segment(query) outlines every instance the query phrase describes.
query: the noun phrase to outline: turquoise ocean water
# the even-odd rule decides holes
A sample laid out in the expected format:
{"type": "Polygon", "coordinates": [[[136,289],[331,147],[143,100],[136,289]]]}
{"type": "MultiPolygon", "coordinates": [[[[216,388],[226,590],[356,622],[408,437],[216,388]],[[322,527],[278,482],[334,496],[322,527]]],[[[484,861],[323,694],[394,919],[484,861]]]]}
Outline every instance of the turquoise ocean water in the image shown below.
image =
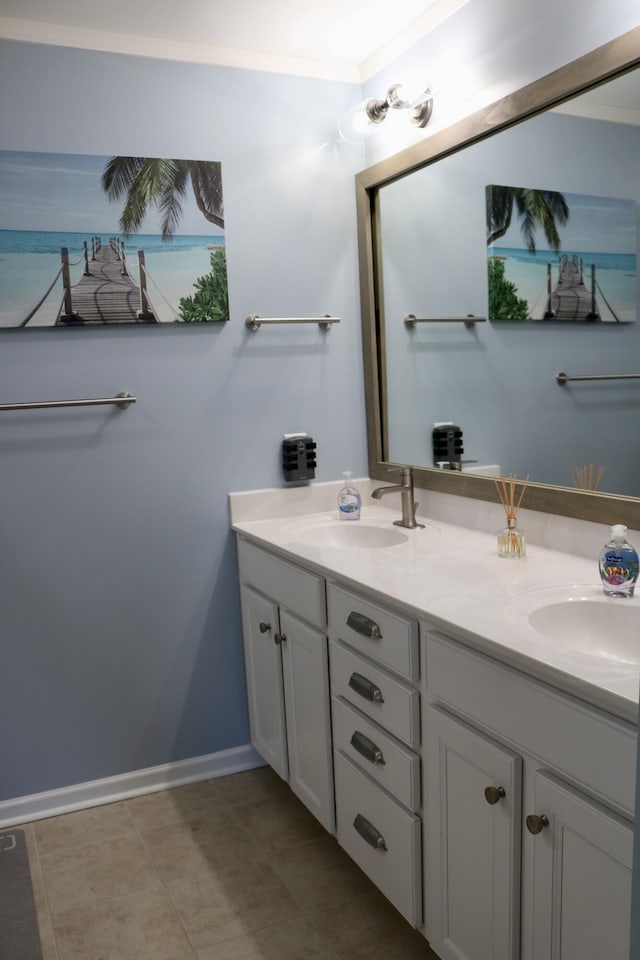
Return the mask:
{"type": "MultiPolygon", "coordinates": [[[[83,257],[83,242],[87,241],[90,253],[92,233],[0,230],[0,327],[18,326],[47,290],[60,268],[62,247],[67,247],[71,263],[83,257]]],[[[163,242],[159,235],[139,234],[124,241],[131,268],[137,267],[137,250],[144,250],[146,267],[153,282],[148,286],[151,300],[161,321],[174,321],[180,297],[192,294],[194,281],[210,270],[210,246],[224,246],[225,240],[223,235],[177,235],[169,242],[163,242]]],[[[62,301],[62,285],[59,279],[45,302],[28,326],[51,326],[62,301]]],[[[81,277],[83,262],[71,267],[72,285],[81,277]]],[[[101,239],[105,245],[111,237],[105,235],[101,239]]]]}
{"type": "Polygon", "coordinates": [[[595,294],[603,321],[635,321],[638,317],[638,296],[637,256],[633,253],[621,254],[567,250],[558,254],[550,250],[538,250],[533,255],[524,249],[493,246],[488,249],[488,255],[504,258],[506,278],[515,284],[518,290],[518,296],[528,301],[530,316],[535,319],[542,317],[546,306],[547,290],[547,264],[552,264],[552,282],[555,287],[558,277],[558,262],[563,252],[571,259],[575,256],[582,260],[585,286],[591,290],[591,264],[595,266],[598,289],[595,294]]]}

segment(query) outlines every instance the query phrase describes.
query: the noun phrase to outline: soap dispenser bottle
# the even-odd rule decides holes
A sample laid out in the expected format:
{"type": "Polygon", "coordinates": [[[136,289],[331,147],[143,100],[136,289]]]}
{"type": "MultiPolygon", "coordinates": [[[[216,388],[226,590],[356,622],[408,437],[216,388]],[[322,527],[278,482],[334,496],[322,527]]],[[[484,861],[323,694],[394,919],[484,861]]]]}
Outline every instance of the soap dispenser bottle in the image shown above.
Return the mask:
{"type": "Polygon", "coordinates": [[[346,471],[342,474],[345,478],[345,483],[338,495],[338,510],[340,519],[345,520],[359,520],[361,508],[361,496],[357,489],[351,485],[350,479],[352,475],[352,471],[346,471]]]}
{"type": "Polygon", "coordinates": [[[639,563],[638,554],[633,546],[627,540],[627,526],[619,524],[611,527],[611,539],[606,543],[600,556],[599,569],[605,594],[612,597],[632,597],[639,571],[639,563]]]}

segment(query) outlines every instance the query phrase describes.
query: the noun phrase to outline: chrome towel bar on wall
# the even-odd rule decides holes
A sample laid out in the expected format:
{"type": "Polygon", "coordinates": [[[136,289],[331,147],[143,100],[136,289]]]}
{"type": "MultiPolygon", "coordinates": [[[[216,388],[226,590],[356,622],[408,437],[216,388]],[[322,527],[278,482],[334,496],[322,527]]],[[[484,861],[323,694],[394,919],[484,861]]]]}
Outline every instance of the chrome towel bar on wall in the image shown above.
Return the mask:
{"type": "Polygon", "coordinates": [[[0,411],[10,411],[52,408],[74,407],[104,405],[115,405],[122,409],[127,409],[133,403],[135,403],[137,398],[124,390],[116,396],[108,398],[80,399],[76,400],[31,402],[8,404],[0,404],[0,411]]]}
{"type": "Polygon", "coordinates": [[[408,314],[404,319],[405,326],[412,328],[418,323],[463,323],[468,327],[472,327],[477,323],[486,321],[486,317],[477,317],[471,314],[464,316],[442,317],[431,317],[419,318],[412,314],[408,314]]]}
{"type": "Polygon", "coordinates": [[[640,374],[605,375],[589,375],[571,376],[564,372],[556,373],[556,380],[558,384],[563,385],[572,381],[593,381],[616,380],[631,380],[640,379],[640,374]]]}
{"type": "Polygon", "coordinates": [[[245,322],[247,327],[254,332],[258,330],[261,325],[280,324],[305,324],[314,323],[324,330],[328,330],[332,324],[339,323],[341,319],[328,315],[319,318],[315,317],[283,318],[284,317],[275,318],[264,318],[257,315],[250,315],[245,322]]]}

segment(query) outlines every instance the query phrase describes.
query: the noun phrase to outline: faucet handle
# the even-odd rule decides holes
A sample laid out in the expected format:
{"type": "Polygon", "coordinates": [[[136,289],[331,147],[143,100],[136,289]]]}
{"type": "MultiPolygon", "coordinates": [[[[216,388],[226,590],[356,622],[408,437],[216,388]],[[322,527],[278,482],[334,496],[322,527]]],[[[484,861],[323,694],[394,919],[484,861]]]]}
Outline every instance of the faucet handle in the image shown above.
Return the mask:
{"type": "Polygon", "coordinates": [[[403,480],[410,481],[412,477],[412,467],[407,465],[401,466],[386,467],[385,470],[386,473],[395,474],[401,474],[403,480]]]}

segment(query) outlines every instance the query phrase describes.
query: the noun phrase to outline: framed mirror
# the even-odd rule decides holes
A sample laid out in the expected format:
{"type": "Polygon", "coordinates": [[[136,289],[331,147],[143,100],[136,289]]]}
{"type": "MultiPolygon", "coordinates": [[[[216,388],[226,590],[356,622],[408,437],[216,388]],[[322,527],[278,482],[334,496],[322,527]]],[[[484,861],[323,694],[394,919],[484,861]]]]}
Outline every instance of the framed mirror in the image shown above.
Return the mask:
{"type": "Polygon", "coordinates": [[[637,270],[640,192],[637,164],[640,145],[640,28],[635,29],[492,105],[359,174],[356,178],[367,421],[370,476],[383,479],[389,466],[412,463],[417,486],[496,502],[495,474],[530,476],[524,507],[604,523],[621,522],[640,529],[640,448],[636,440],[640,401],[640,301],[637,270]],[[568,221],[557,237],[521,204],[518,192],[563,199],[568,221]],[[439,424],[454,425],[462,434],[463,454],[452,464],[434,445],[434,431],[439,424]],[[573,269],[589,301],[582,314],[567,315],[564,293],[573,269]],[[528,289],[524,269],[531,240],[545,267],[528,289]],[[495,274],[517,289],[505,312],[495,307],[495,274]],[[505,195],[512,197],[511,227],[496,238],[496,218],[505,195]]]}

